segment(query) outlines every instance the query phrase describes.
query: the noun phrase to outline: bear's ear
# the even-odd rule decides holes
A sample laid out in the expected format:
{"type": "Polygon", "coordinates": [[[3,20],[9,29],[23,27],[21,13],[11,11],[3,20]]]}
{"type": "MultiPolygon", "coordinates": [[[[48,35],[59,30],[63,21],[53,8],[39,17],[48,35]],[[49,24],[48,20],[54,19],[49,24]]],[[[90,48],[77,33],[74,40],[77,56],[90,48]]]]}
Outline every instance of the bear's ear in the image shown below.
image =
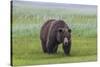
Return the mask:
{"type": "Polygon", "coordinates": [[[71,33],[71,29],[70,29],[67,31],[71,33]]]}

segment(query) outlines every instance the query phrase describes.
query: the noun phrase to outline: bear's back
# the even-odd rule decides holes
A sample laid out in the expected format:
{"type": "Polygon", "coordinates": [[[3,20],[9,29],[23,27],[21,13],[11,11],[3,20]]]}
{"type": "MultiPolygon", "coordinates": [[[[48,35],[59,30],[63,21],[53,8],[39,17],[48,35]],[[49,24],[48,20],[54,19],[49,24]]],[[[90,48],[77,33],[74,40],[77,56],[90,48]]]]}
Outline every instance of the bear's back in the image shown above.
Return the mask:
{"type": "Polygon", "coordinates": [[[50,27],[52,22],[56,20],[55,19],[51,19],[51,20],[46,21],[43,25],[40,32],[40,37],[41,39],[46,41],[47,39],[48,34],[49,30],[50,27]]]}

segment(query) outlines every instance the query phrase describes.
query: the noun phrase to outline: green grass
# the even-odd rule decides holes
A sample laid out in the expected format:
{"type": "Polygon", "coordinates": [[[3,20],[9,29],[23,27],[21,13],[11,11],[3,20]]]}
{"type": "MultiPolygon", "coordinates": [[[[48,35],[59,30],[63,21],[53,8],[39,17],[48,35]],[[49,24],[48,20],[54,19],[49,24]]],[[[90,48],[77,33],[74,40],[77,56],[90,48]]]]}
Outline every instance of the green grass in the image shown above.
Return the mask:
{"type": "Polygon", "coordinates": [[[40,42],[37,38],[36,40],[28,37],[26,38],[28,39],[24,38],[23,39],[21,38],[16,39],[15,38],[14,43],[17,43],[13,45],[13,65],[26,65],[41,64],[45,64],[60,63],[66,63],[75,62],[92,61],[96,61],[96,53],[97,55],[96,50],[96,38],[86,38],[88,39],[84,38],[77,38],[77,40],[73,39],[72,40],[71,56],[65,56],[62,49],[62,45],[59,46],[58,53],[53,55],[44,54],[42,51],[40,43],[40,42]]]}
{"type": "Polygon", "coordinates": [[[64,9],[56,9],[38,8],[34,8],[26,6],[26,7],[21,6],[17,6],[13,8],[13,15],[12,20],[13,18],[12,27],[12,53],[13,51],[12,58],[13,62],[12,60],[14,66],[25,65],[29,65],[46,64],[53,64],[64,63],[79,62],[96,61],[97,59],[97,33],[96,18],[96,13],[90,14],[92,15],[88,14],[81,13],[78,11],[72,11],[64,9]],[[63,51],[62,49],[62,45],[59,45],[58,52],[59,53],[51,55],[45,54],[43,52],[41,46],[39,35],[41,27],[46,20],[50,19],[51,18],[59,18],[64,20],[69,25],[72,30],[72,40],[71,55],[69,56],[65,56],[63,51]]]}

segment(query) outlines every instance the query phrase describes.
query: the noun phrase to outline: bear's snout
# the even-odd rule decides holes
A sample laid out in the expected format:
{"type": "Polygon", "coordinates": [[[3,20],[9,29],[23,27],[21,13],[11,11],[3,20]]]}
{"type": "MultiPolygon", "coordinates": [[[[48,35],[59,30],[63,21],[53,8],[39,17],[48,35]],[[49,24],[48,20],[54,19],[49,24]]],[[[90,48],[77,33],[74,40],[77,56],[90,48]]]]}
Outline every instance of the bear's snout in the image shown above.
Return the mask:
{"type": "Polygon", "coordinates": [[[66,45],[67,47],[68,43],[68,38],[66,36],[64,39],[64,45],[66,45]]]}

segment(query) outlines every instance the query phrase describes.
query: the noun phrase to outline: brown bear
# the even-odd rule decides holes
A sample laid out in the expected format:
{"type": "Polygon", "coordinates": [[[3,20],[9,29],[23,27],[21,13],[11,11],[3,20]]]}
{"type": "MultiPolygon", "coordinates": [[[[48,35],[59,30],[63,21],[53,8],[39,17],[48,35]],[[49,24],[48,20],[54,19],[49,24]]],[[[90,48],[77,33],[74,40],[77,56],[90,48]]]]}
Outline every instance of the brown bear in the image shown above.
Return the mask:
{"type": "Polygon", "coordinates": [[[59,20],[51,19],[47,21],[46,21],[42,27],[40,33],[40,37],[42,48],[44,53],[47,53],[52,54],[53,53],[57,53],[57,49],[59,44],[63,43],[63,47],[62,45],[65,54],[68,55],[70,54],[71,44],[71,30],[66,23],[62,20],[59,20]]]}

